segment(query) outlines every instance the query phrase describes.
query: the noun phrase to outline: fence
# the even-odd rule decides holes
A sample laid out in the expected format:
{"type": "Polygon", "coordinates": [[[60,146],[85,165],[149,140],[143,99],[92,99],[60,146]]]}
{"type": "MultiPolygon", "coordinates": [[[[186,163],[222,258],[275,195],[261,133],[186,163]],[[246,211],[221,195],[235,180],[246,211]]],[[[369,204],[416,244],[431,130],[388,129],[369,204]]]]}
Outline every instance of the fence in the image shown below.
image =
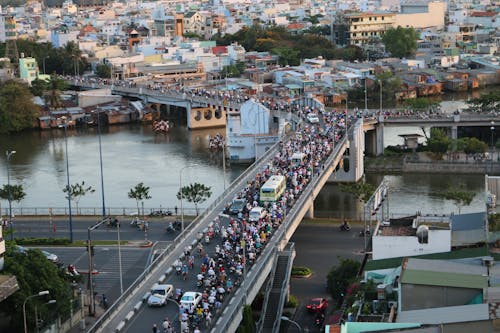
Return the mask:
{"type": "MultiPolygon", "coordinates": [[[[69,213],[68,205],[64,207],[13,207],[12,212],[13,216],[67,216],[69,213]]],[[[137,215],[138,213],[137,207],[106,207],[106,216],[128,216],[137,215]]],[[[77,207],[72,207],[72,216],[102,216],[102,207],[77,207]]],[[[176,211],[175,207],[169,208],[161,207],[159,208],[149,208],[139,209],[140,215],[149,215],[156,211],[162,211],[164,212],[169,211],[174,215],[176,211]]],[[[195,216],[197,212],[195,208],[184,208],[184,214],[195,216]]],[[[0,216],[9,216],[9,211],[8,207],[2,207],[0,210],[0,216]]],[[[197,211],[201,212],[207,208],[199,207],[197,211]]],[[[176,212],[180,215],[180,208],[178,208],[176,212]]]]}

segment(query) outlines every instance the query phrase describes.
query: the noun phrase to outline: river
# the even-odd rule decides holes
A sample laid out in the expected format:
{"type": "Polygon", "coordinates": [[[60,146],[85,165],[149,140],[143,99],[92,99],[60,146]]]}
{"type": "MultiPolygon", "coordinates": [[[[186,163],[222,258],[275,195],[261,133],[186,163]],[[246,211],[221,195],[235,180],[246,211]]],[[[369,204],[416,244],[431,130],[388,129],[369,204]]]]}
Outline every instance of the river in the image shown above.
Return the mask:
{"type": "MultiPolygon", "coordinates": [[[[175,127],[169,134],[155,134],[148,125],[132,124],[104,128],[102,135],[103,164],[106,208],[135,207],[136,201],[127,197],[128,191],[140,181],[149,186],[151,199],[145,201],[145,207],[163,207],[172,208],[179,205],[176,195],[179,188],[181,168],[191,165],[182,171],[182,185],[196,182],[211,186],[213,197],[200,206],[206,206],[224,190],[224,179],[227,187],[246,167],[241,165],[228,165],[224,175],[221,153],[210,153],[208,149],[208,136],[223,132],[223,128],[217,129],[189,131],[184,127],[175,127]]],[[[20,203],[13,203],[13,207],[64,207],[68,204],[62,190],[67,184],[66,171],[64,130],[30,131],[7,136],[0,136],[0,148],[3,154],[0,160],[0,184],[7,184],[6,160],[3,151],[15,150],[10,166],[12,184],[22,184],[27,195],[20,203]]],[[[457,175],[423,175],[401,174],[387,176],[390,184],[390,213],[396,215],[419,212],[435,214],[457,212],[457,208],[452,202],[441,199],[437,194],[451,184],[457,184],[457,175]]],[[[99,148],[96,128],[77,129],[69,129],[67,133],[70,183],[83,182],[94,187],[96,191],[81,198],[79,207],[101,207],[99,148]]],[[[336,184],[327,184],[317,199],[315,205],[315,215],[323,217],[359,217],[363,208],[351,197],[341,192],[336,184]]],[[[477,194],[470,206],[462,208],[462,213],[484,210],[483,190],[484,176],[459,176],[458,180],[477,194]]],[[[398,133],[419,130],[404,128],[387,128],[386,133],[386,144],[398,144],[398,133]]],[[[385,175],[368,173],[366,180],[377,185],[385,175]]],[[[7,205],[4,200],[2,209],[5,215],[7,205]]],[[[193,204],[185,203],[186,208],[194,208],[193,204]]]]}

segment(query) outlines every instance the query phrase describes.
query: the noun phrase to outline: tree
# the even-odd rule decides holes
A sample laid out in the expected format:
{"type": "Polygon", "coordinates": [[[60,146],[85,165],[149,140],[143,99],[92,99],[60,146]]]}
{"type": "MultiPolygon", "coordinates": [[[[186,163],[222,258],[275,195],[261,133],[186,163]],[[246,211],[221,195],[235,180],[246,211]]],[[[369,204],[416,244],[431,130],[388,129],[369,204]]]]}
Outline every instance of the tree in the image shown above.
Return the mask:
{"type": "MultiPolygon", "coordinates": [[[[144,205],[144,200],[151,199],[151,197],[149,194],[150,187],[146,186],[144,186],[143,182],[139,182],[135,187],[130,189],[128,193],[128,197],[132,199],[135,199],[137,204],[138,216],[140,213],[139,206],[139,202],[141,202],[143,207],[144,205]]],[[[143,215],[144,213],[144,208],[143,210],[143,215]]]]}
{"type": "Polygon", "coordinates": [[[111,67],[105,64],[98,64],[96,67],[96,74],[101,78],[111,78],[111,67]]]}
{"type": "Polygon", "coordinates": [[[458,208],[459,214],[461,214],[461,207],[470,205],[475,195],[475,193],[466,189],[465,184],[461,183],[456,186],[451,186],[444,192],[437,194],[444,199],[453,201],[458,208]]]}
{"type": "Polygon", "coordinates": [[[350,259],[345,259],[339,258],[340,262],[338,266],[332,267],[327,276],[327,286],[334,300],[338,300],[339,305],[342,301],[346,291],[348,287],[356,278],[358,273],[361,266],[360,262],[350,259]]]}
{"type": "Polygon", "coordinates": [[[70,199],[74,202],[75,202],[77,212],[78,212],[79,204],[80,199],[84,196],[89,193],[94,193],[95,189],[91,186],[86,186],[84,181],[80,182],[82,183],[77,183],[69,185],[70,186],[66,185],[63,191],[66,195],[66,199],[72,198],[70,199]]]}
{"type": "Polygon", "coordinates": [[[47,89],[47,81],[39,79],[36,79],[31,82],[30,92],[35,96],[42,97],[43,97],[45,92],[47,89]]]}
{"type": "Polygon", "coordinates": [[[27,85],[13,80],[9,80],[0,86],[0,133],[6,133],[20,131],[27,128],[31,128],[36,121],[40,111],[38,106],[34,104],[32,95],[27,85]]]}
{"type": "Polygon", "coordinates": [[[339,187],[341,191],[353,194],[357,199],[364,203],[368,201],[373,194],[376,188],[373,184],[367,183],[363,180],[356,183],[340,183],[339,187]]]}
{"type": "Polygon", "coordinates": [[[450,139],[443,130],[436,128],[431,128],[431,136],[427,138],[427,145],[428,149],[436,155],[440,160],[442,157],[449,149],[451,145],[451,141],[450,139]]]}
{"type": "Polygon", "coordinates": [[[0,303],[0,312],[8,317],[10,326],[9,332],[23,332],[23,303],[28,296],[36,294],[41,291],[47,290],[51,293],[47,296],[32,298],[26,305],[27,324],[30,329],[29,331],[34,331],[35,324],[35,320],[34,316],[35,312],[34,308],[36,305],[39,316],[53,320],[60,316],[64,320],[68,318],[70,314],[71,298],[72,293],[70,277],[54,264],[53,264],[42,254],[40,250],[29,250],[24,253],[14,251],[15,242],[8,242],[5,260],[5,265],[3,273],[15,275],[20,289],[15,293],[0,303]],[[40,305],[46,303],[49,299],[53,299],[57,301],[49,307],[40,305]]]}
{"type": "MultiPolygon", "coordinates": [[[[10,185],[10,192],[12,200],[12,201],[19,202],[25,198],[26,194],[24,190],[22,185],[10,185]]],[[[9,185],[5,184],[1,189],[0,187],[0,198],[8,201],[9,199],[9,185]]]]}
{"type": "Polygon", "coordinates": [[[496,91],[493,91],[488,93],[484,94],[477,98],[472,99],[467,102],[470,106],[470,111],[481,112],[490,112],[496,110],[500,104],[500,92],[496,91]]]}
{"type": "Polygon", "coordinates": [[[416,51],[417,47],[417,41],[419,37],[419,33],[413,28],[404,28],[399,26],[396,28],[391,28],[386,31],[382,37],[382,40],[385,45],[386,49],[395,57],[401,58],[410,56],[416,51]]]}
{"type": "Polygon", "coordinates": [[[61,91],[65,90],[68,86],[66,82],[62,79],[60,79],[57,75],[53,74],[50,79],[47,85],[47,90],[46,94],[50,108],[57,109],[62,106],[61,95],[61,91]]]}
{"type": "Polygon", "coordinates": [[[488,146],[485,142],[473,137],[472,138],[467,137],[465,138],[461,138],[457,140],[457,148],[467,154],[475,154],[487,152],[488,146]]]}
{"type": "Polygon", "coordinates": [[[422,97],[420,98],[414,98],[408,99],[404,101],[404,104],[410,108],[417,111],[422,111],[431,109],[437,106],[439,103],[435,101],[428,98],[422,97]]]}
{"type": "Polygon", "coordinates": [[[271,51],[279,56],[279,62],[280,64],[285,66],[290,65],[299,65],[300,63],[300,59],[299,57],[300,51],[296,49],[288,47],[279,47],[274,49],[271,51]]]}
{"type": "Polygon", "coordinates": [[[195,183],[187,186],[182,187],[177,194],[177,199],[182,200],[180,199],[185,199],[189,202],[194,203],[196,211],[197,216],[199,212],[198,209],[198,205],[206,201],[212,195],[211,188],[199,183],[195,183]]]}

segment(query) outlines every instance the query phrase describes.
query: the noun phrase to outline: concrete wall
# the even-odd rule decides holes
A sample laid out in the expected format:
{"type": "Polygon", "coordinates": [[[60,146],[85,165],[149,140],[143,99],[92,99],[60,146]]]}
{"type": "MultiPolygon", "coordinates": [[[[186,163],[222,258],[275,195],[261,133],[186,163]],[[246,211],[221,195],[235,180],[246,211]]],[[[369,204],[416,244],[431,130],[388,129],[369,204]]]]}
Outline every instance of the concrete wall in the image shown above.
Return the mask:
{"type": "Polygon", "coordinates": [[[384,236],[374,235],[372,238],[372,244],[373,252],[372,256],[374,260],[398,257],[420,255],[434,253],[449,252],[451,249],[451,230],[429,230],[428,239],[428,243],[419,243],[416,236],[384,236]]]}
{"type": "Polygon", "coordinates": [[[460,323],[446,324],[442,325],[442,329],[441,333],[461,333],[482,332],[498,332],[498,327],[495,331],[492,321],[488,320],[489,321],[480,321],[460,323]]]}
{"type": "Polygon", "coordinates": [[[98,89],[94,90],[84,91],[78,93],[78,106],[83,108],[97,105],[106,103],[117,102],[121,100],[121,96],[116,95],[112,95],[111,90],[109,89],[98,89]]]}
{"type": "Polygon", "coordinates": [[[466,304],[479,293],[481,293],[483,289],[462,288],[435,286],[408,284],[401,284],[401,298],[400,311],[405,311],[434,308],[438,307],[457,306],[466,304]]]}
{"type": "Polygon", "coordinates": [[[450,174],[448,173],[465,174],[488,174],[495,175],[500,172],[500,163],[496,162],[472,163],[449,163],[446,161],[441,161],[437,162],[403,162],[403,172],[437,173],[443,173],[450,174]]]}
{"type": "Polygon", "coordinates": [[[446,2],[428,2],[428,12],[415,13],[403,14],[396,14],[394,27],[395,26],[419,28],[436,27],[440,29],[444,27],[444,20],[446,8],[446,2]]]}
{"type": "Polygon", "coordinates": [[[329,179],[329,182],[356,182],[364,175],[364,154],[365,134],[363,130],[363,120],[360,118],[354,126],[353,131],[349,135],[349,155],[344,158],[344,166],[339,168],[337,171],[333,172],[329,179]]]}
{"type": "Polygon", "coordinates": [[[189,117],[188,122],[190,129],[196,129],[218,127],[224,127],[226,124],[226,112],[222,109],[217,110],[213,107],[206,107],[202,108],[192,108],[189,113],[189,117]]]}

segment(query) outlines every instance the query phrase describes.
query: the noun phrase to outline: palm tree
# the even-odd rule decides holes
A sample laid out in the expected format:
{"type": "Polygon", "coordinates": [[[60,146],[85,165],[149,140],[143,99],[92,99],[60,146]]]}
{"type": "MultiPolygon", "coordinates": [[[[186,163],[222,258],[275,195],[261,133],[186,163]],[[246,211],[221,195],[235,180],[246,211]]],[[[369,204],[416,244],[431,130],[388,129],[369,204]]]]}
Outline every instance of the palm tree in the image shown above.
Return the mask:
{"type": "Polygon", "coordinates": [[[199,183],[195,183],[187,186],[182,187],[177,194],[178,200],[185,199],[189,202],[194,203],[196,211],[196,215],[198,215],[198,204],[205,202],[210,197],[212,193],[211,191],[211,187],[209,187],[199,183]]]}
{"type": "Polygon", "coordinates": [[[62,79],[61,79],[54,74],[52,74],[50,80],[47,85],[47,90],[46,94],[48,101],[49,107],[53,109],[57,109],[61,107],[62,103],[60,95],[61,95],[61,91],[67,88],[66,82],[62,79]]]}
{"type": "Polygon", "coordinates": [[[128,197],[132,199],[135,199],[137,204],[138,216],[140,213],[139,206],[139,202],[143,203],[142,204],[143,210],[143,216],[144,214],[144,200],[151,199],[151,197],[149,194],[150,187],[146,186],[144,186],[143,182],[139,182],[135,187],[130,189],[128,193],[128,197]]]}

